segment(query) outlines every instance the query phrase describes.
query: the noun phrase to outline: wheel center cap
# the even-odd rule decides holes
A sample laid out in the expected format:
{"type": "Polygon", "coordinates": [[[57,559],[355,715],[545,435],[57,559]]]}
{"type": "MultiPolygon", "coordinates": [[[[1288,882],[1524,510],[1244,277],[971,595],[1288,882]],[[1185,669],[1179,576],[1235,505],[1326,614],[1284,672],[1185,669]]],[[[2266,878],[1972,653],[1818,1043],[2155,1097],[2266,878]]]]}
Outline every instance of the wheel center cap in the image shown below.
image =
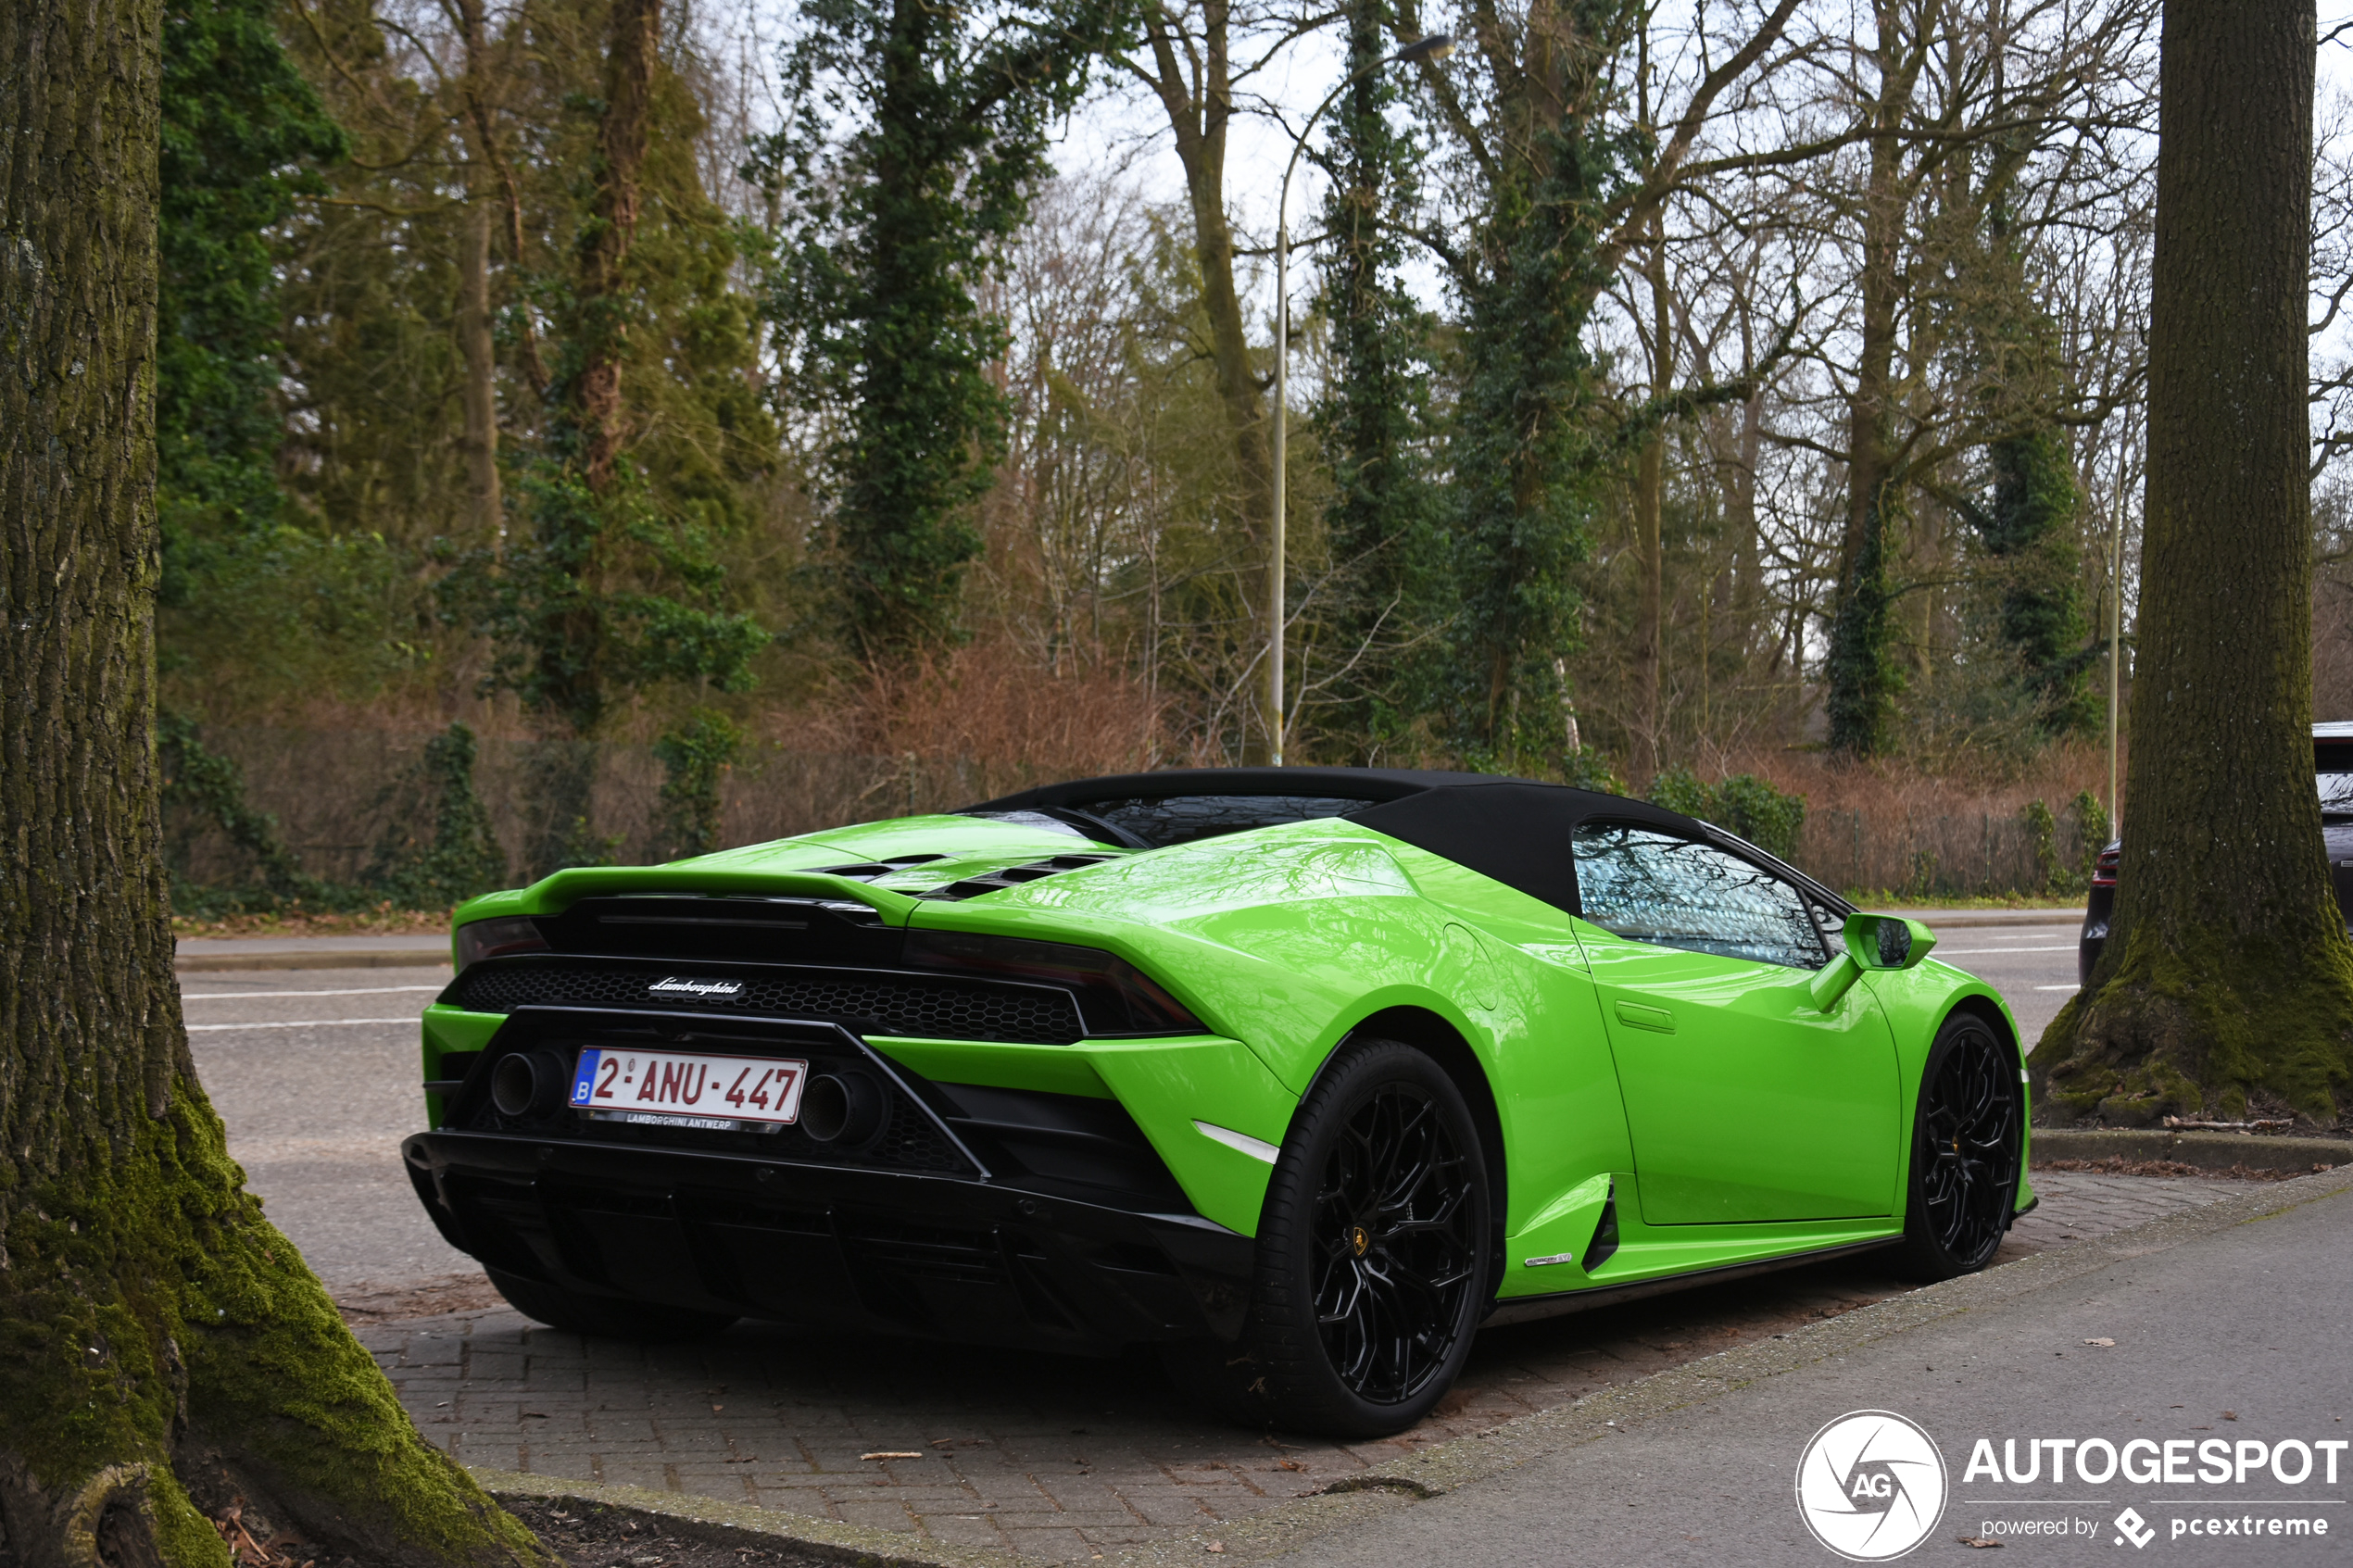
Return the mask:
{"type": "Polygon", "coordinates": [[[1369,1248],[1371,1237],[1365,1228],[1361,1225],[1352,1226],[1348,1234],[1348,1239],[1354,1256],[1361,1258],[1366,1254],[1369,1248]]]}

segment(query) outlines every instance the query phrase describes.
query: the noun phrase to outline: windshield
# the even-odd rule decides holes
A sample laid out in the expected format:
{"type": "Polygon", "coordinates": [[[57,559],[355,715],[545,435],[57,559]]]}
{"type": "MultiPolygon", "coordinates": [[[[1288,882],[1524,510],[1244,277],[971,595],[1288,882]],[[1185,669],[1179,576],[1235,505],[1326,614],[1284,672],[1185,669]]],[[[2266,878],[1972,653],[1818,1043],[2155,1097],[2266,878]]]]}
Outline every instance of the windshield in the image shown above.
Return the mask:
{"type": "Polygon", "coordinates": [[[2316,770],[2323,815],[2353,817],[2353,743],[2316,743],[2316,770]]]}

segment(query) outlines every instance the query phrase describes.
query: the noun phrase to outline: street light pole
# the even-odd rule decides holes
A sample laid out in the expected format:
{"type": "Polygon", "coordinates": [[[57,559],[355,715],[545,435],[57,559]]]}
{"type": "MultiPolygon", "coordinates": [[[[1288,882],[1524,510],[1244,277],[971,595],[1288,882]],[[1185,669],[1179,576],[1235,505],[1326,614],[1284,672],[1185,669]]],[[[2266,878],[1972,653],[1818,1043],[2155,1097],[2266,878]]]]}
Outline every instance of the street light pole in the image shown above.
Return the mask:
{"type": "Polygon", "coordinates": [[[1272,440],[1272,515],[1269,584],[1270,630],[1267,660],[1267,703],[1270,765],[1282,767],[1287,721],[1285,704],[1287,438],[1288,286],[1288,192],[1296,165],[1315,125],[1342,93],[1364,78],[1394,63],[1446,57],[1453,49],[1451,35],[1429,34],[1352,73],[1327,96],[1299,132],[1279,188],[1277,220],[1277,305],[1274,421],[1272,440]]]}

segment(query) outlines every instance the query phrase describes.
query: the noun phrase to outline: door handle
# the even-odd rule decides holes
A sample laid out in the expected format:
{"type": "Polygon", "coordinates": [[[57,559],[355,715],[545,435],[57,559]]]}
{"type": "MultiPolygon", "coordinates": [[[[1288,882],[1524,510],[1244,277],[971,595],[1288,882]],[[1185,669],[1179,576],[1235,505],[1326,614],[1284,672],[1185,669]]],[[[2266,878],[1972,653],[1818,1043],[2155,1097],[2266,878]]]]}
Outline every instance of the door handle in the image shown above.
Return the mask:
{"type": "Polygon", "coordinates": [[[1670,1034],[1677,1032],[1673,1014],[1666,1010],[1623,1000],[1616,1000],[1615,1009],[1618,1020],[1629,1026],[1660,1033],[1670,1034]]]}

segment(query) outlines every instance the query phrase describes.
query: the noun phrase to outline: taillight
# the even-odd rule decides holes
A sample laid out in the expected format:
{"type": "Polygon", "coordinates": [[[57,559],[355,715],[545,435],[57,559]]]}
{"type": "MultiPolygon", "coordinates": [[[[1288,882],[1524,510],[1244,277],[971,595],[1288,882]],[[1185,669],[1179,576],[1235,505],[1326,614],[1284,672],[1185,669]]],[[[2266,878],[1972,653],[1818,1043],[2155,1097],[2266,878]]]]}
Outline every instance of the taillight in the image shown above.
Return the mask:
{"type": "Polygon", "coordinates": [[[2120,845],[2112,845],[2100,852],[2095,859],[2092,880],[2093,887],[2114,887],[2117,884],[2120,860],[2120,845]]]}
{"type": "Polygon", "coordinates": [[[943,931],[909,931],[903,959],[910,966],[982,973],[1065,987],[1076,996],[1086,1031],[1091,1035],[1203,1034],[1208,1029],[1154,980],[1114,954],[1078,946],[943,931]]]}
{"type": "Polygon", "coordinates": [[[522,953],[549,950],[550,944],[540,932],[535,921],[527,917],[507,917],[469,922],[457,928],[454,941],[456,968],[460,971],[482,960],[522,953]]]}

